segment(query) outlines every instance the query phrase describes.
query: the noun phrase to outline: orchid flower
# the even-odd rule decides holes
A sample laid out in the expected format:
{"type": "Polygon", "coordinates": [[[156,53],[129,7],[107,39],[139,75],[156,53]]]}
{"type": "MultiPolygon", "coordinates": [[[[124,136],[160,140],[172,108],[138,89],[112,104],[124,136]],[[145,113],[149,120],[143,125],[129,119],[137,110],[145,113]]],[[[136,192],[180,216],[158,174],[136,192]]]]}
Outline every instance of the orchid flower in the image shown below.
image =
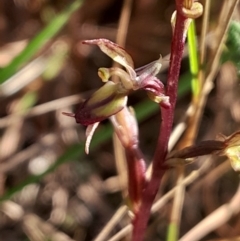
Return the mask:
{"type": "Polygon", "coordinates": [[[105,119],[114,115],[123,109],[127,104],[127,97],[131,91],[135,91],[139,89],[143,89],[147,91],[149,97],[154,101],[167,108],[169,107],[169,97],[165,95],[164,85],[162,83],[156,76],[160,71],[162,64],[162,59],[161,57],[157,60],[147,65],[135,70],[132,58],[122,47],[106,39],[95,39],[83,41],[83,44],[96,45],[106,54],[116,62],[122,65],[127,71],[117,67],[107,68],[99,68],[98,73],[99,76],[105,84],[82,103],[79,106],[76,113],[62,113],[68,116],[75,118],[77,123],[87,126],[86,135],[87,138],[85,148],[86,153],[88,153],[89,145],[94,132],[100,122],[105,119]],[[116,76],[119,78],[110,78],[116,76]]]}

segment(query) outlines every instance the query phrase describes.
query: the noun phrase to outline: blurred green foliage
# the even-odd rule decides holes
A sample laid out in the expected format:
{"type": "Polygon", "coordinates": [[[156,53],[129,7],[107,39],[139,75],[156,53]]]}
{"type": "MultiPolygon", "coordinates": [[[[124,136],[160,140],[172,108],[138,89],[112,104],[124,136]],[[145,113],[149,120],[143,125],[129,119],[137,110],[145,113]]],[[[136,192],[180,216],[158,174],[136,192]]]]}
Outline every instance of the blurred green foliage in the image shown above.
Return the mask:
{"type": "Polygon", "coordinates": [[[222,63],[229,61],[233,62],[237,69],[238,69],[238,73],[240,76],[240,23],[236,21],[232,21],[230,24],[229,28],[226,42],[225,47],[226,47],[222,55],[222,63]]]}

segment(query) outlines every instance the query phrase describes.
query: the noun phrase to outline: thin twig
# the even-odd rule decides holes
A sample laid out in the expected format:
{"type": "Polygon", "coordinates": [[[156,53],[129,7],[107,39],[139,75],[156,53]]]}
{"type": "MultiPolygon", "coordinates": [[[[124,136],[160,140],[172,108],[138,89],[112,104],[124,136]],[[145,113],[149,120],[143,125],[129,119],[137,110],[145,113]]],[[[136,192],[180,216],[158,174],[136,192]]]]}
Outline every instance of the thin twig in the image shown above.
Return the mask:
{"type": "Polygon", "coordinates": [[[171,151],[184,132],[186,130],[187,126],[187,120],[194,112],[194,106],[192,105],[190,105],[187,110],[184,114],[184,115],[180,120],[178,124],[174,128],[170,137],[168,146],[168,150],[171,151]]]}
{"type": "Polygon", "coordinates": [[[110,239],[107,241],[116,241],[120,240],[130,233],[132,230],[133,229],[132,224],[130,224],[126,226],[120,231],[116,234],[110,239]]]}
{"type": "Polygon", "coordinates": [[[129,23],[132,9],[132,0],[125,0],[123,6],[121,13],[118,30],[116,38],[116,43],[123,47],[125,46],[129,23]]]}
{"type": "MultiPolygon", "coordinates": [[[[122,194],[123,198],[127,198],[127,169],[126,158],[123,146],[122,145],[116,134],[114,134],[113,139],[114,146],[115,158],[118,175],[122,180],[119,180],[121,184],[122,190],[122,194]]],[[[131,14],[132,6],[132,0],[125,0],[123,4],[119,21],[117,34],[116,37],[116,43],[124,48],[126,43],[126,38],[131,14]]],[[[116,66],[120,67],[115,61],[112,66],[116,66]]],[[[112,77],[116,79],[116,76],[112,77]]]]}
{"type": "MultiPolygon", "coordinates": [[[[222,47],[225,40],[225,36],[227,32],[228,28],[230,24],[230,20],[231,20],[235,9],[239,2],[239,0],[232,0],[231,3],[226,19],[221,19],[218,21],[222,24],[220,24],[219,35],[219,42],[215,51],[213,54],[214,57],[210,69],[211,70],[208,76],[207,77],[206,82],[211,81],[212,81],[215,76],[218,69],[219,60],[222,53],[222,47]]],[[[223,7],[222,11],[226,12],[226,8],[225,4],[230,4],[227,0],[223,6],[223,7]]]]}
{"type": "Polygon", "coordinates": [[[201,68],[199,72],[198,79],[200,81],[200,85],[202,89],[202,87],[204,82],[205,73],[205,69],[203,66],[205,60],[206,52],[206,39],[208,28],[209,17],[210,11],[210,4],[211,0],[205,0],[204,12],[203,17],[201,33],[200,42],[200,63],[201,68]]]}
{"type": "Polygon", "coordinates": [[[128,192],[127,188],[128,186],[128,182],[127,177],[128,179],[127,168],[126,159],[125,155],[124,148],[121,143],[116,134],[117,133],[113,133],[113,138],[114,154],[118,176],[119,184],[121,189],[122,197],[123,199],[127,198],[128,192]]]}
{"type": "Polygon", "coordinates": [[[179,228],[181,223],[181,219],[184,200],[185,194],[185,186],[182,184],[181,184],[184,178],[185,173],[184,171],[185,167],[183,166],[178,166],[175,171],[177,172],[177,180],[176,185],[177,187],[174,196],[173,202],[171,215],[171,219],[169,225],[167,240],[170,241],[178,240],[179,232],[179,228]]]}

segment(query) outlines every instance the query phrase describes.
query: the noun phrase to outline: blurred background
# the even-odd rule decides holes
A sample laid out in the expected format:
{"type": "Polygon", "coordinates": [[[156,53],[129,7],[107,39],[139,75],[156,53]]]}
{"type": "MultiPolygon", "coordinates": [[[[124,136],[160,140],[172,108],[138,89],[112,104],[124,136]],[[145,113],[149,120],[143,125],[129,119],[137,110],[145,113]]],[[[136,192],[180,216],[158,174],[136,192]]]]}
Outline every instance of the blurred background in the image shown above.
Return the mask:
{"type": "MultiPolygon", "coordinates": [[[[97,74],[98,67],[111,67],[112,61],[96,47],[81,44],[81,40],[103,38],[116,42],[119,21],[125,1],[109,0],[96,1],[92,0],[79,1],[61,0],[1,0],[0,5],[0,134],[0,241],[20,241],[67,240],[86,241],[93,240],[123,203],[122,193],[124,184],[115,161],[114,152],[111,135],[112,131],[108,121],[101,123],[94,136],[89,155],[84,154],[85,127],[76,124],[74,119],[62,115],[62,112],[74,112],[78,104],[103,84],[97,74]]],[[[137,68],[157,59],[161,53],[164,58],[164,67],[158,77],[166,83],[172,32],[170,20],[175,7],[174,0],[139,0],[130,2],[130,16],[125,42],[125,48],[132,57],[137,68]]],[[[210,164],[197,180],[189,185],[185,199],[181,227],[181,235],[191,228],[215,209],[231,199],[238,185],[238,176],[231,168],[226,158],[200,158],[186,168],[186,173],[196,170],[207,160],[210,164]]],[[[238,130],[240,121],[239,76],[235,65],[229,61],[225,61],[220,67],[202,117],[198,140],[213,139],[220,133],[229,135],[238,130]]],[[[129,105],[133,106],[139,119],[140,145],[148,162],[150,162],[155,150],[159,127],[160,115],[157,104],[151,103],[144,92],[140,91],[129,96],[129,105]]],[[[175,127],[185,113],[191,100],[188,54],[186,49],[182,65],[178,101],[175,114],[175,127]]],[[[155,213],[150,221],[147,237],[151,240],[165,240],[172,203],[170,199],[164,207],[155,213]]],[[[207,236],[204,240],[240,236],[240,218],[238,214],[233,220],[207,236]]],[[[210,48],[215,41],[211,34],[218,24],[218,17],[224,0],[211,2],[209,26],[206,48],[210,48]]],[[[159,197],[175,186],[175,172],[171,169],[166,173],[160,189],[159,197]]],[[[125,214],[111,230],[109,238],[129,223],[130,217],[125,214]]],[[[197,35],[201,33],[202,17],[196,20],[197,35]]],[[[234,19],[239,20],[240,7],[234,14],[234,19]]],[[[119,240],[129,240],[127,236],[119,240]]]]}

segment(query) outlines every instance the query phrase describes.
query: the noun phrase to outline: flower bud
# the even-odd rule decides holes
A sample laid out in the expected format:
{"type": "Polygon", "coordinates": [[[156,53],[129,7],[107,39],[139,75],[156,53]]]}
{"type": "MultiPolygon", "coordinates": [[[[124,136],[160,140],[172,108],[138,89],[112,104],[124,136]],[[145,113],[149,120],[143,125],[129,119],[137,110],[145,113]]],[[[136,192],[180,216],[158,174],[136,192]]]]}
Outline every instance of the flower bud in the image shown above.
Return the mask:
{"type": "Polygon", "coordinates": [[[126,104],[127,100],[127,96],[122,93],[118,93],[119,85],[120,84],[109,81],[99,89],[95,92],[94,92],[92,96],[83,102],[78,108],[75,114],[67,113],[62,113],[75,118],[77,123],[84,125],[90,125],[99,122],[120,111],[126,104]]]}
{"type": "Polygon", "coordinates": [[[114,127],[116,133],[121,141],[121,142],[125,148],[133,147],[138,145],[138,128],[137,121],[132,108],[124,107],[118,114],[111,117],[110,120],[111,120],[114,127]]]}

